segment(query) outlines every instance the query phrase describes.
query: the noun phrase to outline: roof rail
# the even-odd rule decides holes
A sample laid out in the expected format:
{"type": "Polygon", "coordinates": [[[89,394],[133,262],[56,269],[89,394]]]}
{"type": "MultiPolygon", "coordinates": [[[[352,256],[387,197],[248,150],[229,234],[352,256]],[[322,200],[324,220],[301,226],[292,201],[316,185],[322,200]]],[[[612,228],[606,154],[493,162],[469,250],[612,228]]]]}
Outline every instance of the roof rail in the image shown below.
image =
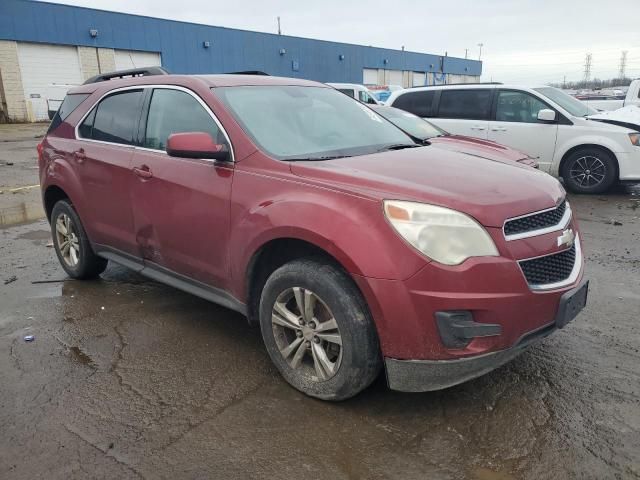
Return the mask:
{"type": "Polygon", "coordinates": [[[268,73],[262,71],[252,70],[249,71],[227,72],[227,74],[247,75],[270,76],[268,73]]]}
{"type": "Polygon", "coordinates": [[[170,73],[165,69],[156,65],[156,67],[149,67],[129,69],[116,71],[103,74],[97,75],[86,80],[83,84],[89,84],[116,79],[131,77],[162,75],[167,75],[170,73]]]}
{"type": "Polygon", "coordinates": [[[504,83],[500,82],[473,82],[471,83],[453,83],[445,84],[431,85],[427,85],[408,87],[408,89],[414,88],[433,87],[441,87],[458,86],[465,85],[467,86],[472,85],[470,86],[477,85],[501,85],[504,83]]]}

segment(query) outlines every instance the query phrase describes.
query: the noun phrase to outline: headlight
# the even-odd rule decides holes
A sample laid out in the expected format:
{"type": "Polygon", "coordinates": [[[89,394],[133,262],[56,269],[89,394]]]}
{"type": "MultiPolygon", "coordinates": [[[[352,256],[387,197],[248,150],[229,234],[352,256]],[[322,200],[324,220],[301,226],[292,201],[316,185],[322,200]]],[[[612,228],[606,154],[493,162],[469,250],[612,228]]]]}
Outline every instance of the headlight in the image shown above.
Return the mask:
{"type": "Polygon", "coordinates": [[[631,143],[636,146],[640,146],[640,133],[630,133],[629,136],[631,143]]]}
{"type": "Polygon", "coordinates": [[[472,218],[467,215],[457,211],[442,207],[413,202],[384,200],[384,214],[397,232],[416,249],[428,257],[440,263],[447,265],[458,265],[470,257],[485,256],[498,256],[499,254],[491,238],[485,229],[472,218]]]}

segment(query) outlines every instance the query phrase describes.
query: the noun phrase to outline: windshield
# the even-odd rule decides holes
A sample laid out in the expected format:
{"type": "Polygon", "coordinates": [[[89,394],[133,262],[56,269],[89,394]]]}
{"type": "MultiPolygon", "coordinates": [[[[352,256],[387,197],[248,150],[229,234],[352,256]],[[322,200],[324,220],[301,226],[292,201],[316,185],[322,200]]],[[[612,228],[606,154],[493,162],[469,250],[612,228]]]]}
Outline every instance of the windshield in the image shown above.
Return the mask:
{"type": "Polygon", "coordinates": [[[586,104],[575,98],[556,88],[550,87],[544,87],[542,88],[535,88],[534,90],[551,100],[560,106],[574,116],[583,117],[589,115],[595,114],[598,112],[586,104]]]}
{"type": "Polygon", "coordinates": [[[406,111],[391,107],[381,107],[374,110],[398,127],[410,135],[420,140],[424,140],[435,137],[446,135],[448,133],[443,130],[428,122],[420,117],[406,111]]]}
{"type": "Polygon", "coordinates": [[[248,135],[269,155],[282,160],[292,160],[303,159],[320,160],[334,157],[362,155],[376,152],[382,149],[414,144],[408,136],[364,105],[332,88],[292,86],[242,86],[238,87],[221,87],[212,89],[233,114],[248,135]]]}

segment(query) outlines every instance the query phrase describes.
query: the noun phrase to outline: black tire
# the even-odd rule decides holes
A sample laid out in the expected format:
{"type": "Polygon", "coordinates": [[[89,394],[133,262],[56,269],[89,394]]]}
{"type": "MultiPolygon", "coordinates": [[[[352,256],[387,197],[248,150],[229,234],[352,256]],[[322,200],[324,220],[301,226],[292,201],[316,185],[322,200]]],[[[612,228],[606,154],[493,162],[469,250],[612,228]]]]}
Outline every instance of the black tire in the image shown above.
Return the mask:
{"type": "Polygon", "coordinates": [[[564,162],[561,174],[563,178],[565,187],[572,192],[583,194],[594,194],[606,192],[615,184],[618,178],[618,172],[616,159],[609,153],[605,150],[593,147],[585,147],[577,150],[570,154],[564,162]]]}
{"type": "MultiPolygon", "coordinates": [[[[310,396],[325,400],[338,401],[350,398],[368,387],[377,378],[382,365],[377,334],[370,313],[362,296],[349,276],[338,268],[321,260],[309,259],[299,259],[286,264],[273,272],[268,279],[262,292],[260,303],[260,325],[265,346],[273,362],[287,382],[295,388],[310,396]],[[276,301],[295,287],[300,288],[316,295],[320,302],[316,304],[313,317],[322,313],[317,309],[328,310],[337,323],[338,333],[341,338],[340,357],[337,368],[330,378],[320,379],[315,368],[313,347],[324,345],[330,349],[330,344],[315,338],[306,343],[308,350],[299,368],[293,368],[280,351],[278,342],[282,342],[282,331],[291,331],[272,324],[272,315],[276,301]]],[[[297,307],[296,299],[292,299],[293,305],[297,307]]],[[[291,335],[294,342],[297,335],[291,335]]]]}
{"type": "Polygon", "coordinates": [[[97,256],[93,251],[90,243],[80,219],[75,210],[68,200],[60,200],[53,206],[51,217],[51,228],[54,247],[60,263],[65,271],[71,278],[78,279],[88,279],[97,277],[106,269],[108,262],[107,260],[97,256]],[[65,258],[66,253],[62,252],[60,245],[64,240],[58,231],[56,225],[58,221],[63,221],[68,218],[72,228],[72,232],[75,236],[74,245],[77,245],[78,252],[76,256],[77,262],[74,264],[69,258],[65,258]]]}

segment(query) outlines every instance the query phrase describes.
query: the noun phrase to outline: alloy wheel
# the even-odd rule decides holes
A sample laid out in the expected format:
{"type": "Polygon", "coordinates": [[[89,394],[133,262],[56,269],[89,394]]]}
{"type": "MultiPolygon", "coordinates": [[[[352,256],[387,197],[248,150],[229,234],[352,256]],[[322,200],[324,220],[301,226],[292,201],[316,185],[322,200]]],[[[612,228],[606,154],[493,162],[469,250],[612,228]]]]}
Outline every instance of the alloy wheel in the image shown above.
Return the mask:
{"type": "Polygon", "coordinates": [[[79,261],[80,255],[80,243],[74,227],[73,222],[67,213],[61,213],[56,220],[55,228],[57,244],[61,255],[65,263],[70,267],[75,268],[79,261]]]}
{"type": "Polygon", "coordinates": [[[606,176],[606,166],[598,157],[592,156],[584,156],[577,159],[572,165],[569,173],[572,180],[581,187],[591,188],[598,185],[603,182],[606,176]]]}
{"type": "Polygon", "coordinates": [[[327,305],[320,297],[310,290],[299,287],[293,287],[282,292],[277,298],[272,310],[272,326],[275,340],[280,353],[291,368],[305,373],[316,381],[325,381],[336,375],[340,366],[342,358],[342,339],[336,320],[327,305]]]}

